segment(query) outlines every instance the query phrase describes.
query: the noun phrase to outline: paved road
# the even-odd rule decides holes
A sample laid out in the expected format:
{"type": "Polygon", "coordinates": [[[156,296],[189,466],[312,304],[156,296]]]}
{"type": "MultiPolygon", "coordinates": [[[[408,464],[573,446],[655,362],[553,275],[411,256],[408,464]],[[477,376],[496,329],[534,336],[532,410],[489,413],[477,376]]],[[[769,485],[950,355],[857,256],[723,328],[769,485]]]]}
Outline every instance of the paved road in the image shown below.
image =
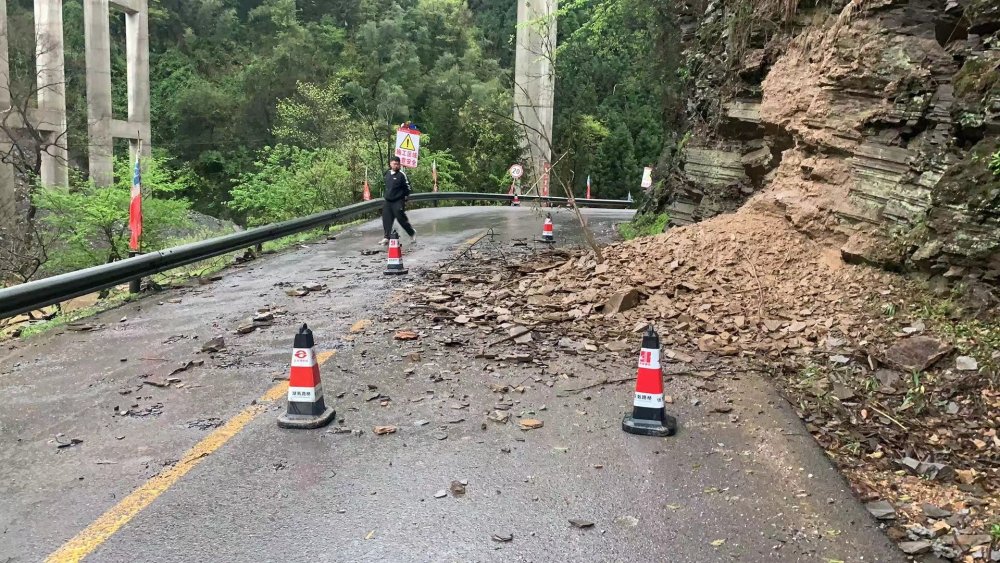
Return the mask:
{"type": "MultiPolygon", "coordinates": [[[[362,256],[380,237],[376,224],[366,224],[326,241],[235,268],[213,284],[166,292],[94,317],[95,332],[58,331],[0,350],[0,561],[38,561],[68,545],[60,554],[90,554],[88,561],[260,561],[313,558],[334,561],[633,561],[902,561],[780,398],[754,374],[729,374],[724,389],[733,397],[740,424],[685,401],[700,394],[691,381],[675,382],[682,433],[668,440],[632,438],[619,431],[620,417],[629,407],[631,389],[611,386],[569,396],[565,387],[609,376],[628,377],[635,367],[566,356],[547,368],[500,366],[462,351],[437,351],[427,343],[402,345],[392,340],[393,318],[413,314],[403,306],[415,280],[382,277],[383,256],[362,256]],[[327,401],[337,407],[339,424],[362,434],[278,430],[274,420],[284,407],[277,378],[286,375],[291,334],[305,320],[315,330],[326,361],[322,369],[327,401]],[[513,425],[482,424],[499,397],[489,385],[527,383],[527,392],[504,397],[515,404],[513,411],[545,420],[544,428],[525,433],[513,425]],[[271,327],[238,337],[233,330],[260,309],[282,310],[271,327]],[[284,291],[310,281],[325,283],[330,290],[294,299],[284,291]],[[190,359],[206,362],[175,375],[184,386],[151,387],[190,359]],[[227,350],[212,354],[199,353],[203,342],[224,334],[227,350]],[[434,497],[456,480],[468,482],[465,496],[434,497]],[[352,323],[369,318],[375,323],[364,335],[349,335],[352,323]],[[374,436],[375,425],[398,425],[396,435],[374,436]],[[589,530],[570,527],[571,517],[595,522],[589,530]],[[56,434],[83,443],[58,449],[56,434]],[[510,542],[494,542],[493,535],[514,537],[510,542]],[[419,362],[403,357],[419,349],[419,362]],[[369,400],[377,392],[393,400],[369,400]]],[[[450,258],[464,244],[492,226],[506,239],[536,236],[542,221],[531,208],[452,208],[413,212],[421,242],[406,251],[406,264],[415,274],[450,258]]],[[[612,223],[628,217],[621,211],[592,211],[587,214],[602,238],[610,238],[612,223]]],[[[554,217],[562,244],[580,244],[573,217],[563,210],[554,217]]]]}

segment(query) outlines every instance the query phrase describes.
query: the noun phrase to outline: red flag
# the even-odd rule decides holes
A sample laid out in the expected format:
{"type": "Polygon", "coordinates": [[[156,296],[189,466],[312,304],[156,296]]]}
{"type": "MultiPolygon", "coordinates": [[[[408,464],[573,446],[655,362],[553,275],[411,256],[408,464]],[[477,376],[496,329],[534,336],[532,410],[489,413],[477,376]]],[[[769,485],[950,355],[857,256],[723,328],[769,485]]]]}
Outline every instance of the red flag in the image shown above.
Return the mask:
{"type": "Polygon", "coordinates": [[[508,195],[514,195],[515,193],[515,182],[512,182],[508,195]]]}
{"type": "Polygon", "coordinates": [[[588,175],[587,179],[586,190],[586,199],[591,199],[591,179],[589,175],[588,175]]]}
{"type": "Polygon", "coordinates": [[[131,233],[129,246],[132,251],[139,251],[139,242],[142,231],[142,205],[141,186],[140,149],[137,153],[131,190],[131,197],[129,215],[129,226],[131,233]]]}

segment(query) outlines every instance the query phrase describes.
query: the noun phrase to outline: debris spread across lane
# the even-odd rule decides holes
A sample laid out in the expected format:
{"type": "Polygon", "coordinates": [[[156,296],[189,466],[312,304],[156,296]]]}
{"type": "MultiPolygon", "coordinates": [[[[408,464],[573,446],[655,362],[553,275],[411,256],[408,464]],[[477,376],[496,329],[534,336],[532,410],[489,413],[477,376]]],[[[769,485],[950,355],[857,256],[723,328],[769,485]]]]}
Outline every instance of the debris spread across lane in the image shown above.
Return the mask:
{"type": "MultiPolygon", "coordinates": [[[[485,249],[424,278],[424,286],[413,294],[413,306],[430,324],[424,332],[486,343],[475,351],[477,357],[512,364],[543,364],[561,354],[593,356],[613,354],[625,359],[636,353],[640,334],[651,323],[661,333],[666,376],[703,378],[700,388],[711,392],[718,371],[701,369],[708,364],[731,366],[730,374],[750,370],[768,375],[794,406],[810,431],[849,478],[862,501],[881,501],[878,514],[891,537],[906,551],[918,548],[950,559],[989,554],[988,527],[1000,519],[1000,439],[997,435],[1000,396],[974,356],[955,356],[956,345],[927,328],[931,321],[886,314],[887,307],[916,309],[912,282],[877,269],[846,265],[837,252],[828,250],[789,227],[784,218],[758,213],[742,213],[670,231],[665,235],[616,244],[604,249],[604,264],[589,252],[552,249],[539,253],[516,247],[497,253],[485,249]],[[948,507],[949,518],[922,512],[920,505],[948,507]]],[[[709,411],[740,421],[726,401],[710,401],[709,411]]],[[[562,395],[623,381],[607,380],[564,390],[562,395]]],[[[527,418],[517,421],[523,431],[543,427],[541,420],[527,418]]],[[[504,424],[509,418],[498,409],[486,418],[504,424]]]]}

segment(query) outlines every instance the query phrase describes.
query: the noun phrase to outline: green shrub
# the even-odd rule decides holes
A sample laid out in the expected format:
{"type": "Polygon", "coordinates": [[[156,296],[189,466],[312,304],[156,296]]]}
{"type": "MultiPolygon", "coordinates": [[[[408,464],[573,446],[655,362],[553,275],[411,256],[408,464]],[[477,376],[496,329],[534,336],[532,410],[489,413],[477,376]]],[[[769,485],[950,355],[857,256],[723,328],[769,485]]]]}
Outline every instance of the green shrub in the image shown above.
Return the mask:
{"type": "MultiPolygon", "coordinates": [[[[130,234],[128,227],[133,163],[127,158],[115,159],[115,183],[109,187],[98,187],[76,175],[70,189],[58,188],[43,188],[36,191],[34,199],[45,230],[56,237],[48,250],[48,260],[44,267],[46,273],[55,274],[111,262],[127,257],[130,234]]],[[[189,177],[187,170],[172,170],[162,156],[142,160],[143,212],[142,251],[161,249],[168,243],[171,232],[189,226],[189,201],[176,196],[187,188],[189,177]]]]}
{"type": "Polygon", "coordinates": [[[354,190],[351,181],[351,174],[344,163],[348,160],[333,149],[306,149],[285,145],[263,148],[254,164],[254,169],[241,175],[237,184],[232,191],[228,206],[244,216],[247,226],[258,226],[305,216],[325,210],[340,207],[354,202],[354,190]]]}
{"type": "Polygon", "coordinates": [[[669,216],[666,212],[661,214],[648,214],[638,215],[629,223],[624,223],[619,226],[619,231],[625,240],[629,240],[643,236],[655,236],[664,232],[669,221],[669,216]]]}
{"type": "Polygon", "coordinates": [[[998,151],[992,154],[988,166],[990,170],[994,175],[996,177],[1000,177],[1000,149],[998,151]]]}

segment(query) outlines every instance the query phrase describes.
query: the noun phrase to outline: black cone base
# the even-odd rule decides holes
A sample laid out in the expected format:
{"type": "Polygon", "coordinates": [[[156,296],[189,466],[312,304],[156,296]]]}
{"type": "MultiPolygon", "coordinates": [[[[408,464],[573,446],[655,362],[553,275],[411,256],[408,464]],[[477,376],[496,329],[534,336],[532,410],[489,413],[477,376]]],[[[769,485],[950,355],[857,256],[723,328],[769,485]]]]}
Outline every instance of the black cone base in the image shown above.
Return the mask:
{"type": "Polygon", "coordinates": [[[384,271],[384,275],[404,275],[408,274],[408,269],[402,268],[404,269],[387,269],[384,271]]]}
{"type": "Polygon", "coordinates": [[[677,422],[675,418],[664,413],[662,421],[656,420],[635,419],[630,415],[625,416],[622,423],[622,429],[627,433],[646,436],[665,437],[675,435],[677,428],[677,422]]]}
{"type": "Polygon", "coordinates": [[[296,429],[313,429],[325,426],[331,422],[335,416],[335,412],[333,408],[327,407],[324,412],[318,415],[306,415],[284,414],[278,418],[278,426],[281,428],[296,429]]]}

